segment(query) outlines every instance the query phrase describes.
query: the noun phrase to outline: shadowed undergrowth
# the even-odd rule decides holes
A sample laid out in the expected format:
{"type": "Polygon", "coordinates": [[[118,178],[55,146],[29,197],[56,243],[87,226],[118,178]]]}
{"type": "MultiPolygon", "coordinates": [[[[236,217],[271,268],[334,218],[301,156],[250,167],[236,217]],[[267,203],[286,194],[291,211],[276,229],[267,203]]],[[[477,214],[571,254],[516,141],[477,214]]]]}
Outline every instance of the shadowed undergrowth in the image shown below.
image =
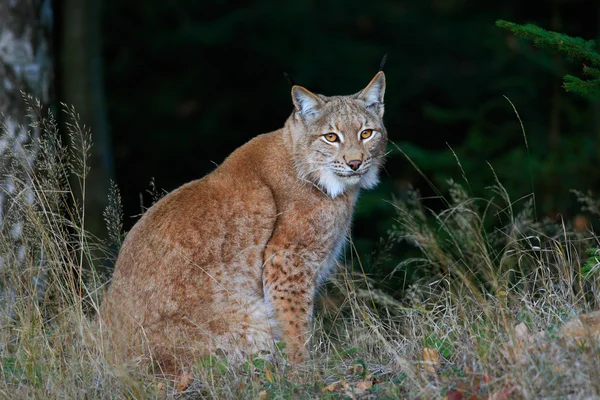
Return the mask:
{"type": "MultiPolygon", "coordinates": [[[[593,316],[580,322],[574,317],[598,309],[600,262],[590,250],[598,247],[596,235],[588,231],[576,232],[562,222],[534,220],[532,195],[513,202],[498,181],[490,190],[490,199],[473,198],[461,185],[449,181],[447,198],[438,199],[445,205],[438,212],[426,208],[415,190],[392,202],[397,211],[394,228],[390,231],[388,241],[409,243],[419,254],[400,263],[394,273],[408,276],[402,298],[394,298],[361,272],[360,257],[347,257],[344,266],[319,297],[314,325],[311,361],[301,367],[287,365],[284,355],[255,355],[242,365],[230,365],[224,358],[210,357],[199,360],[194,370],[177,377],[157,377],[133,362],[121,364],[103,341],[103,330],[94,321],[108,280],[92,267],[114,257],[122,236],[122,214],[117,187],[110,190],[111,205],[105,214],[110,234],[109,242],[86,234],[82,200],[75,198],[72,184],[85,188],[87,154],[92,143],[73,109],[67,107],[71,145],[62,145],[52,116],[42,116],[36,103],[31,101],[33,128],[43,130],[29,145],[14,144],[8,151],[28,151],[28,145],[38,148],[36,164],[16,165],[1,171],[1,180],[12,179],[11,192],[2,186],[10,201],[10,221],[20,220],[22,234],[16,240],[6,218],[0,231],[2,314],[0,330],[0,396],[15,398],[201,398],[433,398],[472,399],[545,398],[587,398],[600,396],[600,385],[596,377],[600,366],[598,334],[593,316]],[[16,179],[26,173],[31,180],[16,179]]],[[[587,200],[588,211],[593,211],[593,200],[587,200]]],[[[11,135],[5,127],[3,137],[11,135]]]]}

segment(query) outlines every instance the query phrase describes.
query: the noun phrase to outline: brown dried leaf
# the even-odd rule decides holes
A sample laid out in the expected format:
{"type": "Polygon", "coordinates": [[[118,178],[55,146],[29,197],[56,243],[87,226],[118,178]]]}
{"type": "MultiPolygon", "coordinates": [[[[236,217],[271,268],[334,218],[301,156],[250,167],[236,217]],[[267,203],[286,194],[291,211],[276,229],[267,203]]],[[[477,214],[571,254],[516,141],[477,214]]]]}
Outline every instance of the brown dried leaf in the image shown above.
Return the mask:
{"type": "Polygon", "coordinates": [[[358,374],[362,374],[364,371],[364,367],[360,364],[355,364],[348,368],[347,373],[351,375],[358,374]]]}
{"type": "Polygon", "coordinates": [[[437,349],[428,348],[424,347],[422,351],[422,355],[424,368],[425,372],[432,375],[436,374],[436,371],[439,367],[441,363],[437,349]]]}
{"type": "Polygon", "coordinates": [[[562,326],[559,332],[560,336],[568,340],[572,340],[576,342],[580,342],[587,339],[600,340],[600,311],[584,314],[583,314],[569,321],[562,326]]]}
{"type": "Polygon", "coordinates": [[[524,322],[522,322],[517,325],[516,325],[514,329],[515,337],[518,341],[525,342],[529,342],[531,339],[528,328],[524,322]]]}
{"type": "Polygon", "coordinates": [[[347,382],[343,380],[342,381],[336,382],[329,385],[323,388],[323,391],[332,392],[337,392],[343,389],[345,389],[349,388],[349,386],[347,382]]]}
{"type": "Polygon", "coordinates": [[[524,356],[526,349],[530,352],[534,349],[528,348],[534,341],[534,339],[525,323],[521,322],[514,327],[514,337],[500,346],[500,352],[509,362],[516,363],[522,362],[525,360],[524,356]]]}
{"type": "Polygon", "coordinates": [[[188,372],[183,372],[180,376],[178,382],[176,386],[176,390],[179,391],[185,391],[192,384],[193,378],[192,374],[188,372]]]}
{"type": "Polygon", "coordinates": [[[461,391],[457,390],[448,390],[446,393],[446,399],[449,400],[462,400],[463,396],[463,394],[461,391]]]}
{"type": "Polygon", "coordinates": [[[364,381],[363,381],[356,383],[355,388],[356,386],[356,389],[364,391],[368,390],[372,388],[373,384],[371,380],[366,380],[364,381]]]}
{"type": "Polygon", "coordinates": [[[333,383],[324,387],[323,390],[324,391],[329,392],[333,392],[338,391],[340,387],[339,386],[339,382],[335,383],[333,383]]]}

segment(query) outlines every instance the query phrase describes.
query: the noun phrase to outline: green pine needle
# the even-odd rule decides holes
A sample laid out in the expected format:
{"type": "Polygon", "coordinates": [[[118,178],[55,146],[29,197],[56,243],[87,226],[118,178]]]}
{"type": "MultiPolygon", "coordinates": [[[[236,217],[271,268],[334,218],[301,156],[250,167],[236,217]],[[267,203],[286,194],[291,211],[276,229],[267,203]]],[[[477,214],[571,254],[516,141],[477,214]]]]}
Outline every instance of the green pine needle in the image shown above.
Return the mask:
{"type": "Polygon", "coordinates": [[[570,75],[566,75],[564,78],[563,88],[564,87],[566,91],[573,92],[583,95],[588,96],[594,95],[600,92],[600,78],[588,80],[583,80],[577,77],[570,75]]]}
{"type": "Polygon", "coordinates": [[[596,44],[594,40],[585,40],[581,38],[568,36],[568,35],[556,32],[548,31],[533,24],[519,24],[498,20],[495,25],[509,30],[518,36],[531,40],[536,46],[551,49],[566,54],[569,59],[576,60],[586,60],[595,65],[600,66],[600,55],[596,50],[596,44]]]}
{"type": "MultiPolygon", "coordinates": [[[[535,46],[548,49],[562,53],[569,59],[584,62],[588,62],[594,66],[600,67],[600,54],[596,49],[596,43],[592,40],[587,40],[577,37],[572,37],[561,33],[549,31],[532,24],[518,24],[509,22],[502,20],[498,20],[495,25],[513,32],[517,36],[525,38],[532,41],[535,46]]],[[[583,73],[592,79],[583,79],[570,75],[565,75],[563,86],[566,91],[577,93],[584,96],[592,96],[600,93],[600,69],[591,67],[584,64],[583,73]]]]}
{"type": "Polygon", "coordinates": [[[595,68],[587,67],[589,66],[584,65],[583,71],[585,75],[589,76],[593,78],[600,78],[600,70],[595,68]]]}

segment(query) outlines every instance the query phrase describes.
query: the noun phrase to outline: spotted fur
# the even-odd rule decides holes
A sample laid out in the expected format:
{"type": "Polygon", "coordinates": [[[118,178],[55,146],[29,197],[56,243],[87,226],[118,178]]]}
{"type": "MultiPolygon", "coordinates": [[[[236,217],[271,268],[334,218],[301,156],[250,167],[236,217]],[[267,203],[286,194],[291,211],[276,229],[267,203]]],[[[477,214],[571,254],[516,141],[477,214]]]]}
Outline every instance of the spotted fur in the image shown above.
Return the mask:
{"type": "Polygon", "coordinates": [[[316,286],[329,274],[349,233],[353,209],[360,189],[374,186],[382,163],[387,135],[382,121],[385,78],[381,71],[364,90],[354,95],[328,97],[314,94],[298,86],[291,88],[295,109],[282,129],[255,138],[235,151],[213,172],[201,179],[187,184],[169,194],[148,210],[128,234],[120,252],[111,286],[101,312],[101,321],[109,328],[114,344],[123,350],[123,354],[142,356],[158,361],[163,369],[174,370],[189,367],[197,357],[220,350],[232,357],[242,357],[260,350],[273,350],[276,339],[285,341],[291,362],[305,361],[316,286]],[[322,136],[332,132],[339,136],[339,142],[329,143],[322,136]],[[372,128],[373,134],[369,140],[361,140],[359,132],[372,128]],[[347,163],[354,160],[355,170],[347,163]]]}

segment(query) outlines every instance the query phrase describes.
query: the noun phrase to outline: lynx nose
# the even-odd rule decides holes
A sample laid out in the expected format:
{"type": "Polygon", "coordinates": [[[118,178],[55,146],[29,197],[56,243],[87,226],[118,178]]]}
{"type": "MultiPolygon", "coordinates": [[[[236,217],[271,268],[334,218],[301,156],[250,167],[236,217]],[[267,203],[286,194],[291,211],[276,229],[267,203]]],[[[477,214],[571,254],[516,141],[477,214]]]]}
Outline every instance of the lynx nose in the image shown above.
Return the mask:
{"type": "Polygon", "coordinates": [[[357,171],[360,166],[363,163],[361,162],[363,161],[355,159],[357,160],[353,160],[347,161],[347,165],[354,171],[357,171]]]}

